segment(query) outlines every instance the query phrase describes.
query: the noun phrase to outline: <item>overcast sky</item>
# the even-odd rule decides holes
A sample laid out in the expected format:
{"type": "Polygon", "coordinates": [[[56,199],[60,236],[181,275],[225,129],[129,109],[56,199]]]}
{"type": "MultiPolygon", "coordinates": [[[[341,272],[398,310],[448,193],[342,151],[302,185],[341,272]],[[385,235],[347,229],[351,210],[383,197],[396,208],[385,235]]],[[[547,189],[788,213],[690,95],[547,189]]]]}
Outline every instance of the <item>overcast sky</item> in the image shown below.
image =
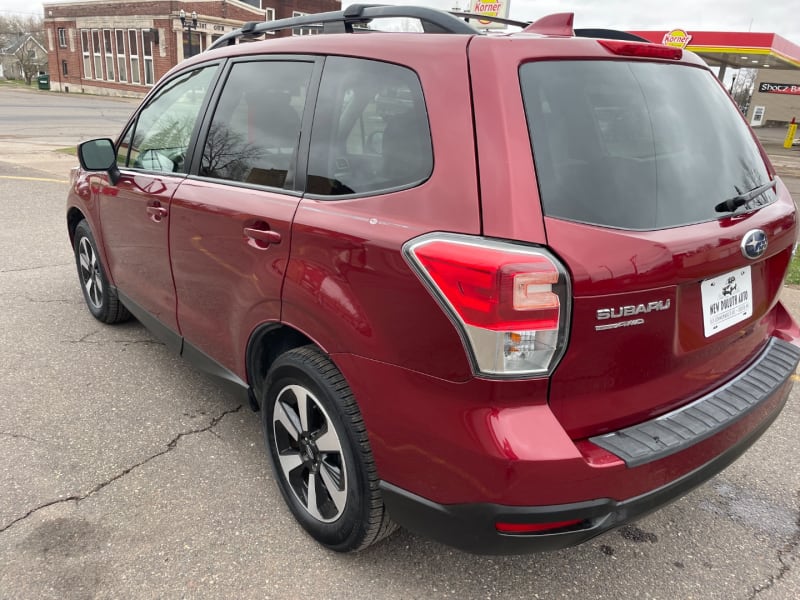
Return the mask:
{"type": "MultiPolygon", "coordinates": [[[[603,27],[627,30],[632,29],[657,30],[679,28],[699,30],[734,31],[756,31],[776,33],[800,46],[800,2],[796,0],[511,0],[510,17],[522,20],[533,20],[540,16],[556,12],[575,12],[576,27],[603,27]]],[[[25,0],[0,0],[0,14],[42,14],[41,4],[25,0]]],[[[423,4],[451,9],[457,1],[464,9],[470,0],[419,0],[415,1],[391,0],[391,4],[423,4]]],[[[50,0],[50,4],[68,0],[50,0]]],[[[352,3],[345,0],[344,5],[352,3]]]]}

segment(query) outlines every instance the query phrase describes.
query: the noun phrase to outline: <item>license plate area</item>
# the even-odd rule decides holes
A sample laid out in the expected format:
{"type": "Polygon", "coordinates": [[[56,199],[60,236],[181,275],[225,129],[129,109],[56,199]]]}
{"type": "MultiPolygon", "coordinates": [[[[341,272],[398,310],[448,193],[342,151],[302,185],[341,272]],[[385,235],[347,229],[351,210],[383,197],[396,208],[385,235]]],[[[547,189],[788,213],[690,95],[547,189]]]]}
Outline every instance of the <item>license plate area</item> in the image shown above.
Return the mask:
{"type": "Polygon", "coordinates": [[[752,316],[753,309],[751,267],[746,266],[701,282],[701,297],[705,337],[710,337],[752,316]]]}

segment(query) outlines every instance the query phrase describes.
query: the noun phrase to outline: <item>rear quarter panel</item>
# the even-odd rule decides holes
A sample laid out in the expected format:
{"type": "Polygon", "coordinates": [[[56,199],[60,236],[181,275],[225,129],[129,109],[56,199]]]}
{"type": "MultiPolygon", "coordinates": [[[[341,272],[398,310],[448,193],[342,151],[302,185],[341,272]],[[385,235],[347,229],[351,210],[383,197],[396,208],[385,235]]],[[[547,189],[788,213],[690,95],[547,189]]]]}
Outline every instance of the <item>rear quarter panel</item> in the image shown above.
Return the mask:
{"type": "Polygon", "coordinates": [[[480,234],[481,226],[466,51],[467,36],[427,36],[424,44],[420,44],[418,35],[393,34],[385,37],[386,44],[364,43],[367,36],[349,36],[348,44],[331,52],[400,63],[416,72],[421,82],[431,131],[434,162],[431,178],[411,189],[346,200],[302,200],[295,217],[292,234],[292,250],[284,286],[282,320],[307,334],[330,353],[353,353],[448,379],[465,380],[472,374],[464,349],[454,326],[404,261],[401,251],[403,243],[424,233],[436,230],[480,234]]]}

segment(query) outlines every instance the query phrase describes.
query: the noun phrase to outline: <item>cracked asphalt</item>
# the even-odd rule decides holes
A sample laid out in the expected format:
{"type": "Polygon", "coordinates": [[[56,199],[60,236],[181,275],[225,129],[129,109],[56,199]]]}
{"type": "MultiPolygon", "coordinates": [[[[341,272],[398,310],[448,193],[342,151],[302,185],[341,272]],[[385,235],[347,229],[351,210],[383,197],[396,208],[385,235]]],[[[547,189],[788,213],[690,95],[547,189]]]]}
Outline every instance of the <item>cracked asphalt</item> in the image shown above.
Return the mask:
{"type": "MultiPolygon", "coordinates": [[[[784,600],[800,598],[800,471],[797,458],[800,391],[794,391],[782,415],[756,445],[723,473],[680,500],[645,519],[576,548],[553,553],[513,557],[473,557],[402,531],[375,547],[352,557],[334,554],[315,545],[293,521],[270,475],[258,418],[214,381],[171,354],[136,322],[107,327],[94,320],[84,306],[64,226],[65,166],[72,160],[43,149],[41,140],[27,150],[17,145],[13,156],[0,151],[0,198],[5,210],[0,236],[0,599],[97,598],[411,598],[508,599],[608,598],[784,600]]],[[[40,97],[31,93],[22,103],[0,88],[0,132],[11,119],[21,119],[21,106],[35,115],[40,97]]],[[[800,318],[800,291],[786,288],[782,294],[794,315],[800,318]]],[[[79,97],[83,107],[104,106],[104,98],[79,97]]],[[[77,141],[89,129],[76,120],[72,134],[77,141]]],[[[53,104],[55,95],[43,93],[43,106],[53,104]]],[[[119,121],[110,119],[108,132],[118,131],[119,121]]]]}

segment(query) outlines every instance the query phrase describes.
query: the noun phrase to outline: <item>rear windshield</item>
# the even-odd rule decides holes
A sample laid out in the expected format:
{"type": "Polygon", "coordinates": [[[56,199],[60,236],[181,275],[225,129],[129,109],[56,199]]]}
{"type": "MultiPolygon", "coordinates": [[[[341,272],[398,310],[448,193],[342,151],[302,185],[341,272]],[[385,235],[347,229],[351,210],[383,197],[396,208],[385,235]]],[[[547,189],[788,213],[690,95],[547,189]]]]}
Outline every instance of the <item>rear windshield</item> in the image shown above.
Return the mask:
{"type": "MultiPolygon", "coordinates": [[[[710,72],[686,66],[641,62],[609,61],[556,61],[527,63],[520,68],[520,79],[541,196],[545,214],[565,219],[625,229],[658,229],[706,221],[725,216],[714,209],[718,203],[761,186],[769,180],[767,169],[744,121],[710,72]]],[[[739,210],[751,209],[775,200],[772,188],[739,210]]]]}

